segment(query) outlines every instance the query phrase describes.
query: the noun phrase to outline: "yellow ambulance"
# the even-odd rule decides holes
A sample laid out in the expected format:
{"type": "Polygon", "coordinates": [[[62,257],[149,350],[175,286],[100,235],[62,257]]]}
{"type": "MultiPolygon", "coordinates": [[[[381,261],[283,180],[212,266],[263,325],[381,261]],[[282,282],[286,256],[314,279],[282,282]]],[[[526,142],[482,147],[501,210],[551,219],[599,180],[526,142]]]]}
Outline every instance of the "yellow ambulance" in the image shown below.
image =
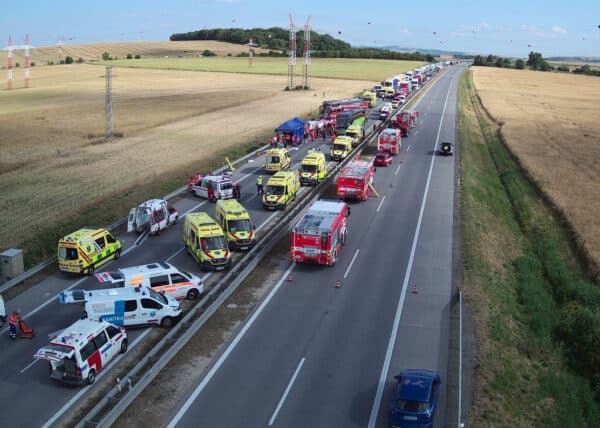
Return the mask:
{"type": "Polygon", "coordinates": [[[365,101],[369,102],[369,106],[371,107],[375,107],[377,103],[377,97],[376,93],[368,90],[365,90],[362,95],[362,99],[365,101]]]}
{"type": "Polygon", "coordinates": [[[353,138],[349,136],[338,136],[334,141],[333,145],[331,146],[330,153],[331,159],[334,160],[340,161],[346,158],[352,150],[353,138]]]}
{"type": "Polygon", "coordinates": [[[183,233],[183,238],[186,250],[201,266],[202,270],[223,270],[230,267],[232,263],[231,256],[224,233],[220,226],[207,213],[201,212],[187,214],[185,218],[183,233]]]}
{"type": "Polygon", "coordinates": [[[303,185],[316,185],[326,177],[326,161],[324,153],[313,149],[311,149],[301,162],[300,169],[300,183],[303,185]]]}
{"type": "Polygon", "coordinates": [[[215,215],[216,220],[224,232],[230,248],[241,250],[247,250],[251,248],[256,244],[256,240],[254,232],[254,227],[248,212],[237,200],[232,199],[230,200],[219,200],[216,202],[215,215]]]}
{"type": "Polygon", "coordinates": [[[274,148],[266,151],[265,156],[265,170],[269,173],[274,173],[280,171],[289,167],[291,163],[291,158],[287,150],[283,148],[274,148]]]}
{"type": "Polygon", "coordinates": [[[122,244],[109,232],[105,229],[96,229],[85,227],[74,232],[60,239],[58,243],[58,249],[57,254],[59,270],[68,273],[74,273],[91,275],[94,274],[95,268],[100,266],[112,259],[119,259],[122,248],[122,244]]]}
{"type": "Polygon", "coordinates": [[[300,186],[300,182],[296,171],[279,171],[269,179],[263,194],[262,204],[265,209],[285,209],[290,201],[294,199],[300,186]]]}

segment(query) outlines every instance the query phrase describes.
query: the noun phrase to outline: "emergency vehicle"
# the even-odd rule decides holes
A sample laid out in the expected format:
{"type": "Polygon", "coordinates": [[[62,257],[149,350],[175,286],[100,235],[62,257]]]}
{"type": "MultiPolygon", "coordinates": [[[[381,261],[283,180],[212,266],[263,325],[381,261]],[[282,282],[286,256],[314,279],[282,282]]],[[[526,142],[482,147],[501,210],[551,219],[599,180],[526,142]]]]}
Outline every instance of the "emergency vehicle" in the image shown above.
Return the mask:
{"type": "Polygon", "coordinates": [[[233,249],[246,250],[250,249],[256,244],[255,229],[248,212],[238,201],[235,200],[217,201],[215,209],[215,218],[217,222],[221,227],[225,234],[229,247],[233,249]]]}
{"type": "Polygon", "coordinates": [[[75,273],[93,275],[95,268],[102,265],[112,259],[118,259],[120,256],[122,245],[114,236],[105,229],[94,229],[89,227],[85,227],[74,232],[60,239],[58,243],[58,250],[57,257],[59,270],[68,273],[75,273]]]}
{"type": "Polygon", "coordinates": [[[363,137],[364,133],[363,127],[360,122],[360,120],[357,124],[355,120],[355,122],[347,128],[345,135],[351,138],[352,138],[352,147],[354,147],[358,145],[361,141],[363,137]]]}
{"type": "Polygon", "coordinates": [[[377,152],[388,152],[393,155],[397,155],[401,148],[401,130],[394,128],[385,128],[379,135],[378,139],[377,152]]]}
{"type": "Polygon", "coordinates": [[[330,150],[330,155],[333,160],[341,161],[347,157],[352,150],[353,138],[348,136],[340,136],[336,138],[330,150]]]}
{"type": "Polygon", "coordinates": [[[130,287],[90,290],[66,290],[59,293],[58,298],[59,304],[84,303],[84,317],[98,321],[105,321],[118,326],[151,325],[159,325],[164,328],[168,328],[172,326],[181,314],[182,310],[176,299],[163,293],[154,292],[150,287],[139,286],[130,287]]]}
{"type": "Polygon", "coordinates": [[[265,170],[269,173],[274,173],[280,171],[289,167],[291,163],[291,158],[286,149],[280,148],[274,148],[266,151],[265,156],[265,170]]]}
{"type": "Polygon", "coordinates": [[[262,204],[265,209],[279,209],[284,210],[287,206],[295,197],[300,187],[300,183],[298,175],[296,171],[281,171],[271,177],[268,181],[262,197],[262,204]]]}
{"type": "Polygon", "coordinates": [[[293,229],[291,235],[291,252],[292,260],[298,263],[309,262],[333,266],[347,238],[347,219],[350,214],[350,210],[347,204],[339,201],[323,200],[318,200],[311,206],[307,212],[298,222],[293,229]]]}
{"type": "Polygon", "coordinates": [[[370,186],[373,180],[374,170],[372,162],[358,159],[354,159],[339,172],[337,179],[337,194],[338,198],[343,200],[354,199],[366,201],[370,194],[371,190],[370,186]]]}
{"type": "Polygon", "coordinates": [[[127,335],[124,328],[120,328],[104,321],[95,321],[88,319],[81,319],[65,329],[46,346],[41,348],[34,354],[34,358],[49,361],[50,377],[65,383],[78,384],[93,384],[96,378],[97,373],[103,369],[107,364],[119,354],[127,352],[128,342],[127,335]]]}
{"type": "Polygon", "coordinates": [[[131,209],[129,214],[127,232],[135,231],[139,233],[148,230],[151,235],[158,234],[169,226],[175,224],[178,219],[178,211],[164,200],[160,199],[152,199],[143,203],[137,207],[131,209]]]}
{"type": "Polygon", "coordinates": [[[171,264],[164,262],[157,262],[144,265],[126,268],[122,268],[111,272],[103,272],[95,274],[96,279],[102,284],[109,283],[114,287],[135,286],[143,286],[152,288],[155,292],[163,292],[167,293],[176,299],[183,299],[187,298],[194,301],[203,291],[203,284],[200,278],[190,273],[179,270],[171,264]]]}
{"type": "Polygon", "coordinates": [[[383,90],[382,90],[384,99],[385,98],[391,98],[394,96],[395,92],[394,88],[391,86],[384,86],[383,90]]]}
{"type": "Polygon", "coordinates": [[[368,90],[365,90],[362,94],[363,101],[364,100],[368,102],[370,107],[375,107],[377,103],[377,98],[376,93],[368,90]]]}
{"type": "Polygon", "coordinates": [[[238,183],[234,183],[229,177],[222,175],[209,175],[203,177],[192,186],[193,193],[198,196],[205,198],[212,202],[213,202],[219,199],[229,199],[234,198],[234,187],[239,185],[238,183]]]}
{"type": "Polygon", "coordinates": [[[315,185],[325,178],[326,174],[326,162],[324,153],[313,149],[311,149],[301,162],[300,169],[300,181],[302,185],[315,185]]]}
{"type": "Polygon", "coordinates": [[[187,214],[185,218],[183,233],[183,238],[186,250],[200,265],[203,270],[223,270],[230,267],[232,263],[231,256],[224,233],[220,226],[207,213],[201,212],[187,214]]]}

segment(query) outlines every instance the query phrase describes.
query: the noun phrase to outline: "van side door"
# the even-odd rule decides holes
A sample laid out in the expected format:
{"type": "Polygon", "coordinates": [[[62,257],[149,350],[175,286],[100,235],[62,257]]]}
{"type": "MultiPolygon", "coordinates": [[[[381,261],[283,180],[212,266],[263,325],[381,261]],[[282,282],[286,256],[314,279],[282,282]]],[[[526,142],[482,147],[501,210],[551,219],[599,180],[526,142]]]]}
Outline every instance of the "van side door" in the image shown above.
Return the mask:
{"type": "Polygon", "coordinates": [[[150,283],[150,287],[155,291],[159,292],[163,291],[167,293],[170,293],[174,291],[170,285],[169,276],[166,274],[162,275],[156,275],[149,278],[150,283]]]}
{"type": "Polygon", "coordinates": [[[141,313],[140,318],[143,323],[147,323],[158,324],[160,321],[160,317],[158,314],[163,308],[162,304],[148,297],[141,298],[141,313]]]}
{"type": "Polygon", "coordinates": [[[108,361],[112,358],[113,354],[114,348],[110,342],[104,330],[103,330],[98,333],[94,339],[95,345],[99,352],[101,356],[101,362],[102,366],[106,365],[108,361]]]}

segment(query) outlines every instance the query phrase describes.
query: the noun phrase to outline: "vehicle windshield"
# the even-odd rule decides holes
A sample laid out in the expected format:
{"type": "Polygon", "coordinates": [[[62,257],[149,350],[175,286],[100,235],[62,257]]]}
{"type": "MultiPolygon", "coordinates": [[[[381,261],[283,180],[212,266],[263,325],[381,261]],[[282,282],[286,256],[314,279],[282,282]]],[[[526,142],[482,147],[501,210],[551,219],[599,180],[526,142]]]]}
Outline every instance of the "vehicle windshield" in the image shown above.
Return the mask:
{"type": "Polygon", "coordinates": [[[347,130],[346,135],[353,138],[357,137],[357,132],[353,131],[348,131],[347,130]]]}
{"type": "Polygon", "coordinates": [[[346,150],[346,145],[344,144],[340,144],[338,143],[333,145],[333,150],[337,150],[344,151],[346,150]]]}
{"type": "Polygon", "coordinates": [[[244,219],[240,220],[229,220],[227,224],[228,224],[228,228],[229,232],[234,233],[242,231],[250,231],[251,229],[251,223],[249,219],[244,219]]]}
{"type": "Polygon", "coordinates": [[[280,161],[280,157],[278,156],[267,156],[266,158],[266,162],[269,163],[279,163],[280,161]]]}
{"type": "Polygon", "coordinates": [[[376,157],[378,159],[385,159],[386,157],[386,155],[384,154],[377,154],[376,157]]]}
{"type": "Polygon", "coordinates": [[[315,165],[310,165],[302,164],[301,166],[301,170],[302,172],[311,173],[315,173],[317,170],[317,166],[315,165]]]}
{"type": "Polygon", "coordinates": [[[284,186],[274,185],[269,185],[266,187],[265,194],[268,195],[275,195],[277,196],[284,195],[284,186]]]}
{"type": "Polygon", "coordinates": [[[397,405],[399,410],[410,412],[424,412],[429,410],[429,404],[427,401],[405,400],[399,399],[397,405]]]}
{"type": "Polygon", "coordinates": [[[151,289],[148,289],[149,295],[155,299],[156,300],[164,304],[164,305],[168,305],[168,302],[165,296],[151,289]]]}
{"type": "Polygon", "coordinates": [[[62,260],[77,260],[78,258],[78,253],[76,248],[59,247],[58,252],[58,258],[62,260]]]}
{"type": "Polygon", "coordinates": [[[206,251],[223,249],[227,248],[226,242],[224,236],[218,236],[214,237],[201,238],[200,241],[202,250],[206,251]]]}

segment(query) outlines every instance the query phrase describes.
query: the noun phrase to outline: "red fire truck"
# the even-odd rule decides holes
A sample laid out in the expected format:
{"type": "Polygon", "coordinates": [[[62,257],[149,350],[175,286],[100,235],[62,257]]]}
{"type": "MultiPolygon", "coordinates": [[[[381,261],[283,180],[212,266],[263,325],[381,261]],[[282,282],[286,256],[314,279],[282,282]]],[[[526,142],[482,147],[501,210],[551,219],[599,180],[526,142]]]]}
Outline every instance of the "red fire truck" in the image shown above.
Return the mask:
{"type": "Polygon", "coordinates": [[[377,148],[378,152],[388,152],[393,155],[397,155],[399,153],[401,146],[401,132],[399,129],[391,128],[385,128],[380,134],[378,140],[378,144],[377,148]]]}
{"type": "Polygon", "coordinates": [[[342,200],[355,199],[366,201],[370,194],[371,190],[370,185],[373,181],[374,169],[372,162],[358,159],[354,159],[339,172],[337,179],[337,197],[342,200]]]}
{"type": "Polygon", "coordinates": [[[406,137],[410,134],[410,129],[416,127],[416,119],[418,116],[418,112],[413,110],[406,110],[398,114],[392,121],[392,126],[401,130],[401,137],[406,137]]]}
{"type": "Polygon", "coordinates": [[[347,219],[350,214],[350,209],[346,203],[338,201],[326,200],[317,200],[309,209],[292,230],[291,237],[291,252],[292,260],[298,263],[309,262],[332,266],[334,265],[341,250],[347,239],[347,219]]]}

